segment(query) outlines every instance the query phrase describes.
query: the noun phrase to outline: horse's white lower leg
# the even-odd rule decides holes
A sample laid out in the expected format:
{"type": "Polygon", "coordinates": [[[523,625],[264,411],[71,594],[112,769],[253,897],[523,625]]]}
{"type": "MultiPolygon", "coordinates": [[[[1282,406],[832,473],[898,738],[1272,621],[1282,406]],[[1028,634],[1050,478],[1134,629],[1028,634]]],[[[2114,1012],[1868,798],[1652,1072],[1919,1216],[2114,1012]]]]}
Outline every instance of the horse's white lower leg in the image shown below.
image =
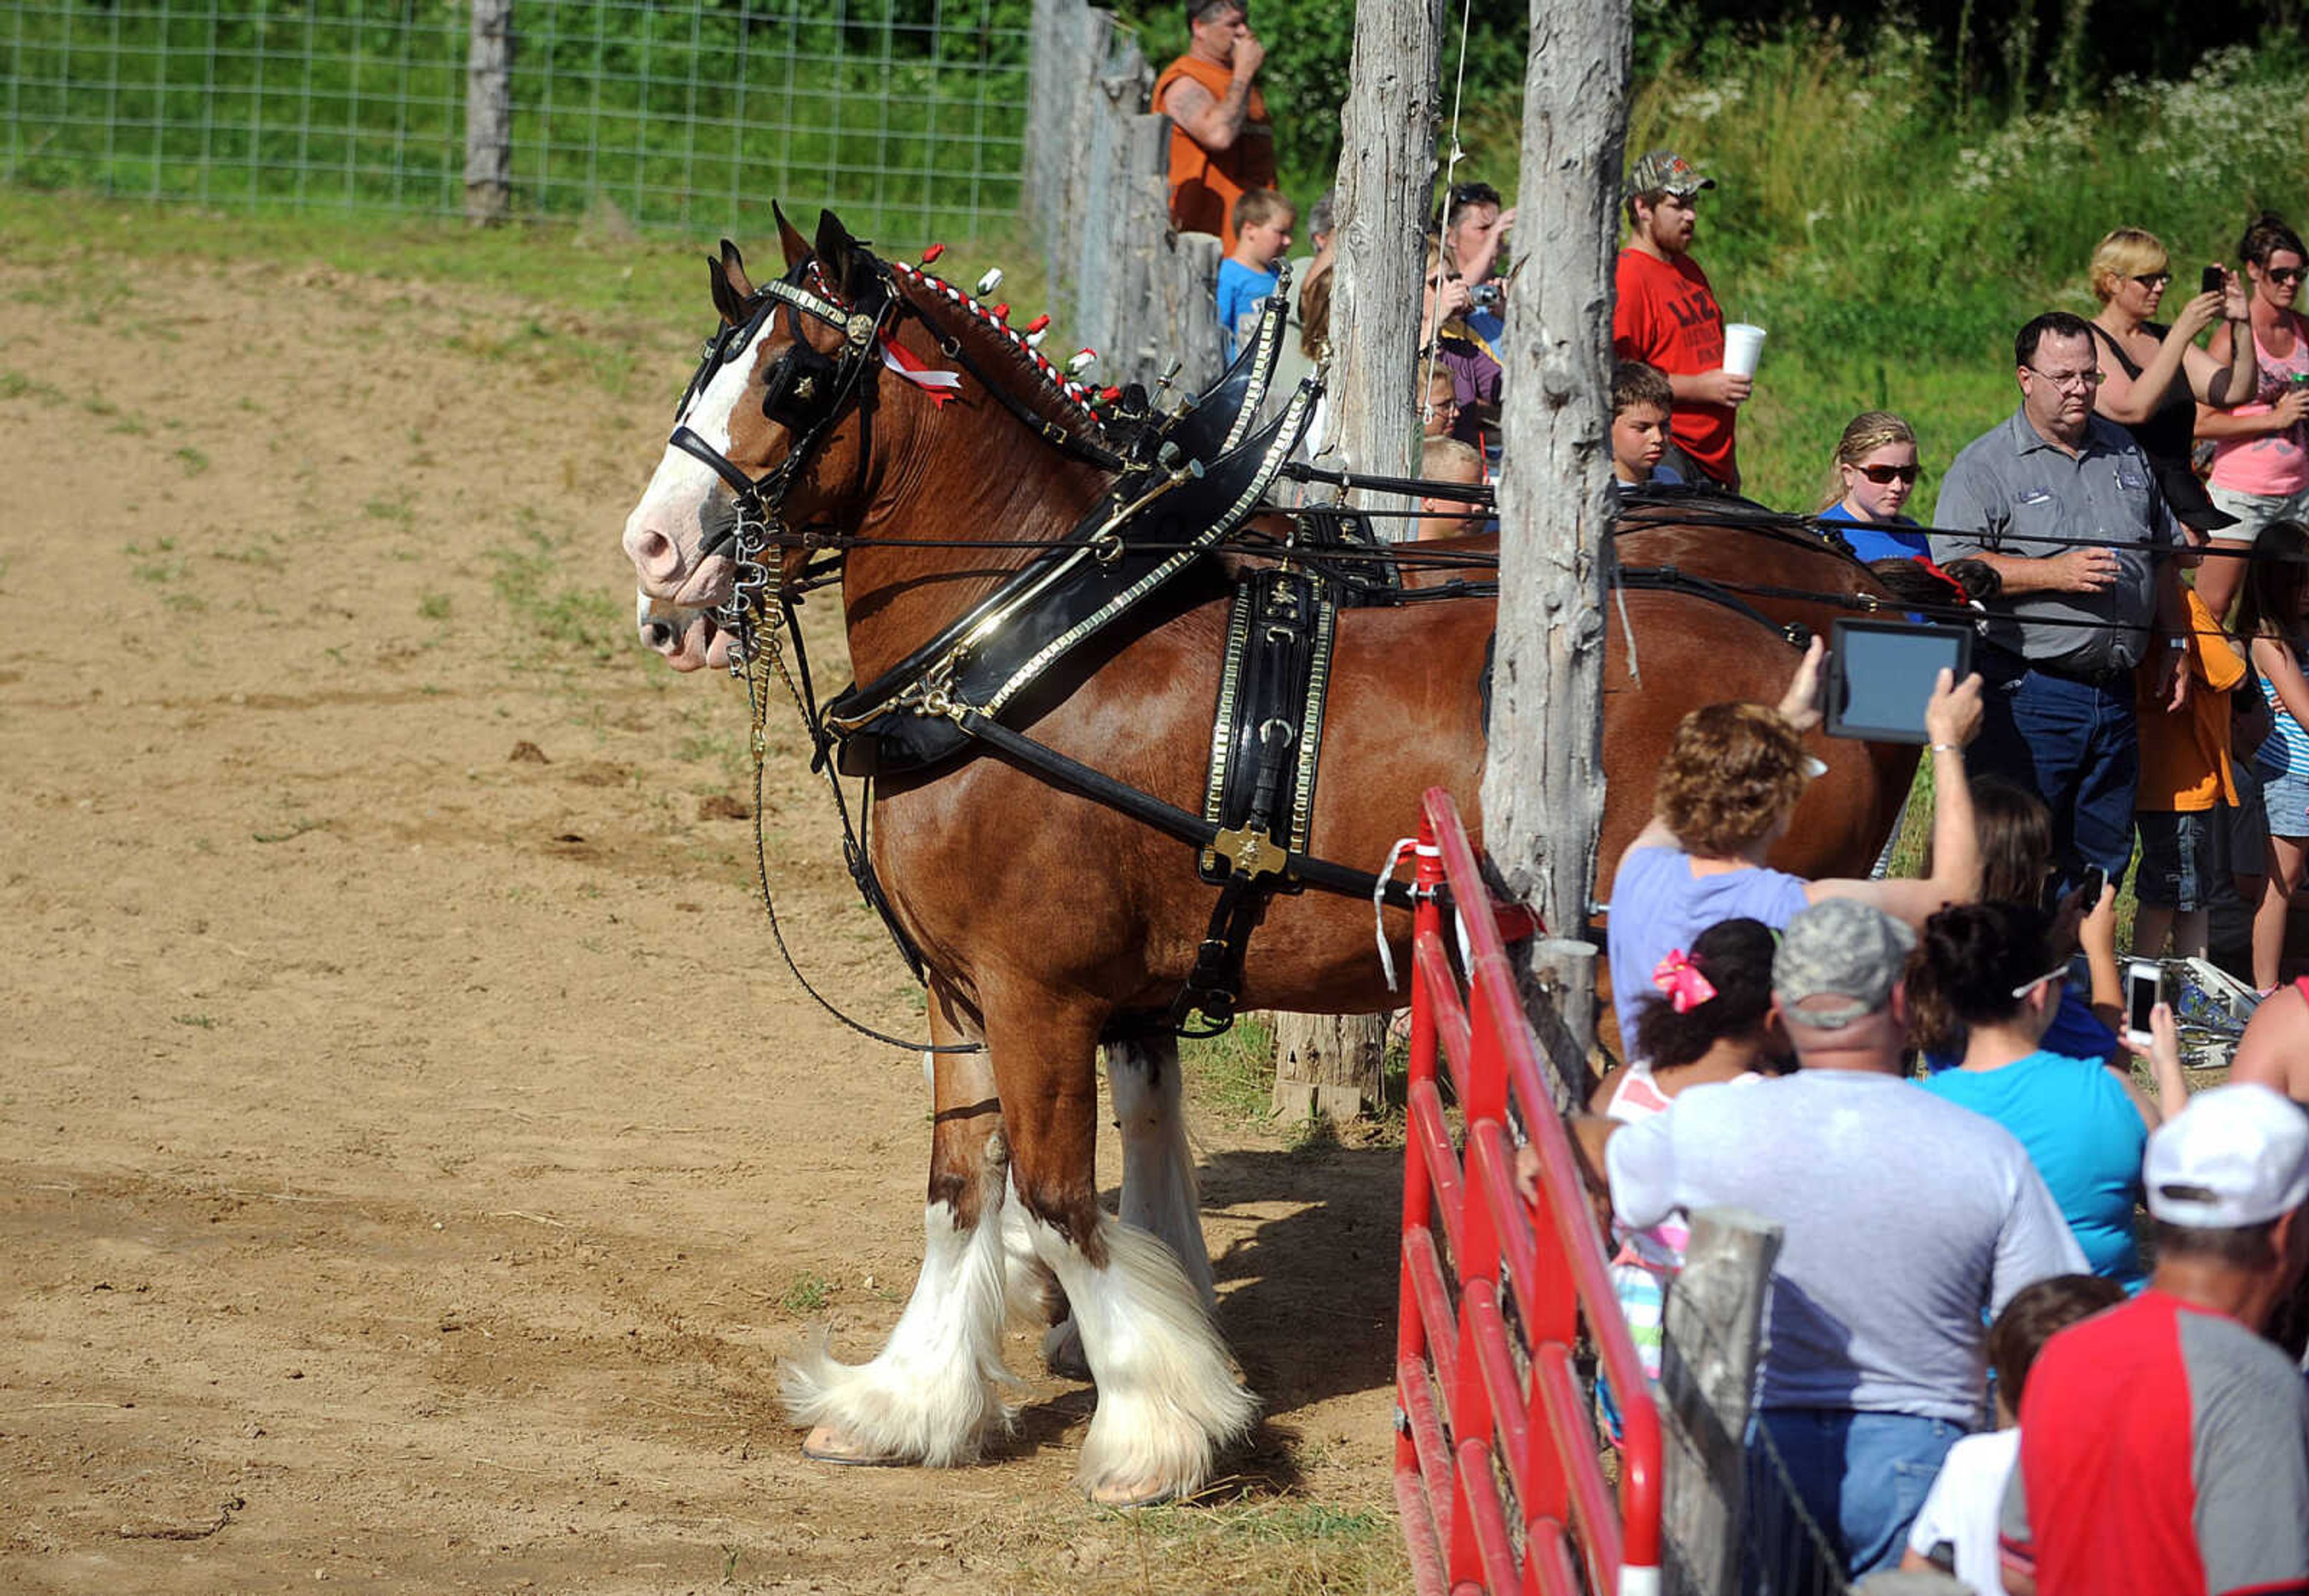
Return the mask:
{"type": "Polygon", "coordinates": [[[1052,1269],[1067,1296],[1098,1392],[1096,1409],[1083,1449],[1077,1483],[1095,1500],[1115,1503],[1152,1501],[1191,1495],[1208,1479],[1216,1452],[1246,1433],[1256,1413],[1256,1400],[1238,1383],[1214,1322],[1172,1249],[1147,1232],[1101,1214],[1096,1238],[1107,1262],[1097,1266],[1058,1228],[1034,1218],[1027,1220],[1040,1257],[1052,1269]]]}
{"type": "Polygon", "coordinates": [[[1176,1040],[1166,1037],[1112,1045],[1107,1049],[1110,1094],[1123,1147],[1120,1219],[1154,1235],[1169,1245],[1207,1308],[1215,1305],[1213,1275],[1200,1222],[1197,1176],[1186,1132],[1176,1040]]]}
{"type": "MultiPolygon", "coordinates": [[[[1120,1215],[1124,1222],[1151,1232],[1170,1246],[1208,1310],[1215,1305],[1215,1285],[1206,1245],[1200,1225],[1198,1184],[1182,1109],[1181,1080],[1175,1038],[1163,1037],[1109,1044],[1105,1049],[1110,1095],[1123,1148],[1120,1215]]],[[[1050,1327],[1042,1348],[1046,1365],[1052,1372],[1072,1378],[1088,1378],[1089,1369],[1072,1316],[1050,1327]]]]}
{"type": "Polygon", "coordinates": [[[947,1467],[974,1461],[987,1435],[1007,1430],[1012,1416],[1000,1393],[1013,1380],[1001,1359],[1001,1337],[1005,1320],[1004,1177],[998,1161],[982,1184],[978,1221],[967,1227],[956,1225],[953,1210],[941,1202],[925,1208],[925,1259],[909,1303],[880,1352],[866,1365],[842,1365],[826,1352],[822,1329],[806,1352],[787,1364],[781,1385],[785,1404],[797,1423],[826,1427],[844,1461],[911,1462],[947,1467]]]}

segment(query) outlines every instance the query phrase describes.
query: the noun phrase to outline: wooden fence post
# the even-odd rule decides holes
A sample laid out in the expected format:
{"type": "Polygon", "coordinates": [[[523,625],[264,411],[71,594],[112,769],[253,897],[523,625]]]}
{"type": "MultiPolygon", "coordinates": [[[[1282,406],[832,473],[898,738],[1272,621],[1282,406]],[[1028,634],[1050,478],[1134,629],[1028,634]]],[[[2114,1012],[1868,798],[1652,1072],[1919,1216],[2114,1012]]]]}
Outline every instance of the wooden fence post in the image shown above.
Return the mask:
{"type": "Polygon", "coordinates": [[[1781,1227],[1746,1210],[1717,1207],[1694,1212],[1684,1265],[1667,1293],[1659,1397],[1664,1453],[1664,1560],[1669,1596],[1734,1596],[1739,1589],[1740,1529],[1745,1506],[1745,1435],[1760,1357],[1764,1306],[1784,1235],[1781,1227]]]}
{"type": "Polygon", "coordinates": [[[469,223],[477,226],[502,222],[509,214],[511,186],[511,74],[513,53],[512,0],[472,0],[470,29],[467,89],[464,213],[469,223]]]}
{"type": "Polygon", "coordinates": [[[1609,440],[1609,353],[1616,226],[1631,46],[1628,0],[1580,7],[1532,0],[1518,215],[1512,237],[1518,269],[1506,299],[1502,393],[1500,594],[1489,757],[1482,793],[1483,840],[1509,894],[1535,907],[1554,935],[1580,936],[1587,920],[1604,794],[1600,756],[1607,524],[1613,510],[1609,440]]]}
{"type": "Polygon", "coordinates": [[[1973,1596],[1973,1587],[1951,1574],[1934,1570],[1916,1572],[1883,1571],[1867,1577],[1854,1588],[1856,1596],[1973,1596]]]}
{"type": "MultiPolygon", "coordinates": [[[[1337,421],[1326,450],[1356,472],[1397,476],[1416,475],[1417,353],[1423,240],[1433,172],[1442,16],[1440,0],[1364,0],[1356,6],[1349,91],[1342,110],[1343,150],[1337,178],[1338,252],[1334,270],[1330,384],[1337,421]]],[[[1276,1106],[1326,1097],[1343,1102],[1350,1087],[1365,1107],[1379,1104],[1385,1023],[1379,1017],[1278,1016],[1276,1106]],[[1318,1064],[1329,1064],[1334,1073],[1309,1073],[1318,1064]]],[[[1363,494],[1359,500],[1371,508],[1411,504],[1407,499],[1363,494]]],[[[1390,524],[1389,534],[1412,535],[1413,522],[1390,524]]]]}

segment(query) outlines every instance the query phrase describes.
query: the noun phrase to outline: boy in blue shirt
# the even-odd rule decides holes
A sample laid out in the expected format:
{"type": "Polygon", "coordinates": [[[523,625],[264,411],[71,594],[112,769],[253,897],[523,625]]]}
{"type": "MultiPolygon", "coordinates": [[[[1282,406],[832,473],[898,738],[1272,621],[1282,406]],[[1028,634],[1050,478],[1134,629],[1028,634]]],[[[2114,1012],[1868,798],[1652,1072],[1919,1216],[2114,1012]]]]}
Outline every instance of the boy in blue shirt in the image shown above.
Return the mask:
{"type": "Polygon", "coordinates": [[[1616,490],[1623,492],[1646,484],[1681,485],[1682,479],[1673,468],[1660,464],[1667,443],[1673,404],[1672,387],[1665,375],[1645,362],[1622,360],[1613,366],[1611,394],[1613,418],[1610,434],[1616,490]]]}
{"type": "Polygon", "coordinates": [[[1251,189],[1237,199],[1232,215],[1237,241],[1232,255],[1220,265],[1215,298],[1226,361],[1232,362],[1241,339],[1255,323],[1258,310],[1280,282],[1275,265],[1288,254],[1296,212],[1288,200],[1274,189],[1251,189]]]}

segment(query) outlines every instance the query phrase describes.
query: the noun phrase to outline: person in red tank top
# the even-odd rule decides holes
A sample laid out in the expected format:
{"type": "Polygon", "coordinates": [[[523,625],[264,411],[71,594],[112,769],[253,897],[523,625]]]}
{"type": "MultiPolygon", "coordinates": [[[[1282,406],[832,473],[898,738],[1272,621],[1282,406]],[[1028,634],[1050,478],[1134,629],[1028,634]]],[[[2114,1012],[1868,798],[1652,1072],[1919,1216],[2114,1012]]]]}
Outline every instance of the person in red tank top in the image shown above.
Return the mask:
{"type": "Polygon", "coordinates": [[[1152,92],[1150,108],[1170,118],[1169,180],[1171,213],[1174,228],[1218,235],[1229,255],[1237,242],[1232,216],[1236,200],[1245,190],[1275,187],[1276,169],[1273,130],[1261,92],[1252,82],[1265,58],[1265,48],[1250,31],[1243,0],[1189,0],[1189,50],[1164,69],[1152,92]]]}
{"type": "Polygon", "coordinates": [[[1752,378],[1724,370],[1725,318],[1705,273],[1691,256],[1698,192],[1716,186],[1677,153],[1663,151],[1647,153],[1636,162],[1626,185],[1626,206],[1632,230],[1615,268],[1614,358],[1644,362],[1667,374],[1674,397],[1672,433],[1673,444],[1704,477],[1736,492],[1741,481],[1735,457],[1735,409],[1752,393],[1752,378]]]}

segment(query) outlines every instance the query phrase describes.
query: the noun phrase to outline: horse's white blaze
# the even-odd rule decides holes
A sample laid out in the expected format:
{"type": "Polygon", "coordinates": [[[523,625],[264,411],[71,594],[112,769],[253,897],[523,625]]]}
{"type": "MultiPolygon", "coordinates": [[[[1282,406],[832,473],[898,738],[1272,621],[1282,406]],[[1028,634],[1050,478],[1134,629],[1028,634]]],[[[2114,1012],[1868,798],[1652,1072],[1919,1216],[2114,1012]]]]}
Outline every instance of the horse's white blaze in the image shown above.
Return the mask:
{"type": "MultiPolygon", "coordinates": [[[[698,510],[722,481],[703,461],[669,444],[626,525],[622,545],[636,563],[641,595],[695,610],[709,606],[722,595],[699,591],[697,552],[703,539],[698,510]],[[652,572],[640,551],[652,533],[670,542],[677,560],[670,568],[652,572]]],[[[731,446],[731,418],[749,382],[754,363],[753,340],[720,366],[679,421],[726,457],[731,446]]]]}
{"type": "Polygon", "coordinates": [[[1107,1051],[1110,1092],[1123,1145],[1120,1219],[1153,1233],[1170,1245],[1206,1306],[1215,1305],[1214,1279],[1200,1222],[1198,1182],[1182,1111],[1181,1085],[1175,1043],[1131,1042],[1109,1045],[1107,1051]]]}
{"type": "Polygon", "coordinates": [[[1216,1452],[1246,1434],[1256,1413],[1256,1399],[1238,1383],[1211,1317],[1171,1248],[1147,1232],[1102,1215],[1097,1226],[1109,1263],[1094,1268],[1062,1231],[1035,1217],[1026,1221],[1039,1256],[1056,1274],[1068,1298],[1098,1391],[1097,1405],[1084,1444],[1077,1481],[1093,1497],[1137,1499],[1191,1495],[1208,1479],[1216,1452]]]}
{"type": "Polygon", "coordinates": [[[797,1423],[829,1426],[865,1456],[951,1467],[973,1462],[989,1433],[1007,1431],[1012,1413],[999,1392],[1015,1380],[1002,1363],[1005,1271],[999,1184],[989,1181],[977,1226],[961,1229],[943,1203],[925,1208],[925,1258],[912,1297],[882,1350],[866,1365],[843,1365],[827,1354],[822,1328],[804,1353],[787,1365],[781,1387],[785,1404],[797,1423]]]}

